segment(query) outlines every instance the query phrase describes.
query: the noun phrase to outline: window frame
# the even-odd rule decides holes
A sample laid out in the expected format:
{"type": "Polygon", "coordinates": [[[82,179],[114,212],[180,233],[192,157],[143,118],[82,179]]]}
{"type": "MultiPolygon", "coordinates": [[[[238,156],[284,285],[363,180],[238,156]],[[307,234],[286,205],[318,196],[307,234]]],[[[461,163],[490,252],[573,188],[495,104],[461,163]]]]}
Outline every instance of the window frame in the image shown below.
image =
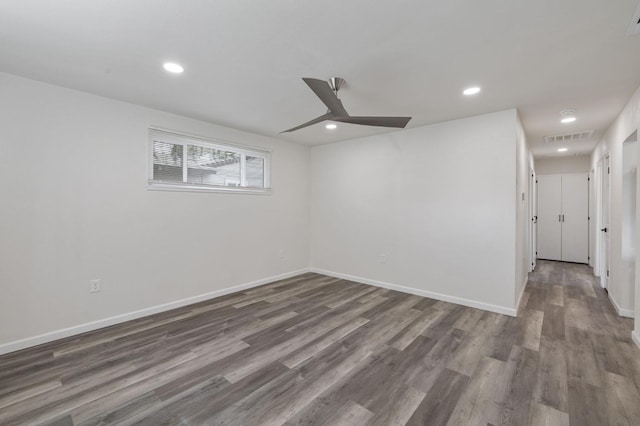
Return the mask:
{"type": "Polygon", "coordinates": [[[243,146],[221,140],[192,135],[156,127],[150,127],[148,135],[148,157],[147,190],[174,191],[233,193],[258,194],[267,195],[271,193],[270,176],[271,158],[271,151],[266,149],[243,146]],[[192,183],[187,182],[188,145],[196,146],[213,149],[237,153],[240,157],[240,186],[222,186],[192,183]],[[182,164],[183,182],[158,181],[154,179],[154,142],[159,142],[183,146],[183,153],[182,164]],[[259,158],[263,160],[264,175],[263,179],[264,187],[247,187],[246,156],[259,158]]]}

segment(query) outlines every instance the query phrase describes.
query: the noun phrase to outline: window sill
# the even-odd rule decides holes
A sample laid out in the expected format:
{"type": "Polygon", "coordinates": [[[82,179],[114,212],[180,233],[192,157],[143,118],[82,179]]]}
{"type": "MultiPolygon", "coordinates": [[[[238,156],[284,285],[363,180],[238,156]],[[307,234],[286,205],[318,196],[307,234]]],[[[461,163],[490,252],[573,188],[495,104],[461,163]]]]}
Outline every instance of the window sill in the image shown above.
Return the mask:
{"type": "Polygon", "coordinates": [[[169,191],[192,192],[224,193],[244,194],[263,195],[270,195],[272,190],[269,188],[254,188],[232,187],[215,187],[203,185],[191,184],[183,184],[181,183],[177,184],[161,182],[148,182],[147,190],[158,191],[169,191]]]}

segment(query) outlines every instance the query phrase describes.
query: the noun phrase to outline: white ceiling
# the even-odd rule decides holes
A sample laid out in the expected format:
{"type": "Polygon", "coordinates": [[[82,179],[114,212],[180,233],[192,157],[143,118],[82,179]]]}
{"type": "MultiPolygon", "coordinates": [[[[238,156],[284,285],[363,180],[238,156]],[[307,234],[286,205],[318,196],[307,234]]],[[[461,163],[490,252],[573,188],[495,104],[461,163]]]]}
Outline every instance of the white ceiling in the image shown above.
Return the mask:
{"type": "MultiPolygon", "coordinates": [[[[487,0],[351,1],[239,0],[196,1],[118,0],[67,1],[1,0],[0,5],[0,71],[7,72],[308,145],[314,145],[380,133],[389,129],[340,124],[337,130],[327,131],[322,124],[284,135],[278,133],[324,113],[326,109],[302,81],[301,77],[327,78],[338,75],[348,81],[339,94],[352,115],[412,115],[411,127],[518,107],[535,156],[556,155],[555,147],[546,147],[541,138],[546,135],[594,129],[596,140],[614,119],[640,82],[640,36],[625,36],[639,0],[487,0]],[[160,65],[169,59],[180,63],[187,69],[181,76],[167,74],[160,65]],[[559,123],[561,109],[576,108],[578,121],[567,126],[559,123]],[[472,84],[481,85],[483,92],[474,98],[463,97],[460,90],[472,84]]],[[[569,147],[568,156],[591,151],[596,141],[569,147]]]]}

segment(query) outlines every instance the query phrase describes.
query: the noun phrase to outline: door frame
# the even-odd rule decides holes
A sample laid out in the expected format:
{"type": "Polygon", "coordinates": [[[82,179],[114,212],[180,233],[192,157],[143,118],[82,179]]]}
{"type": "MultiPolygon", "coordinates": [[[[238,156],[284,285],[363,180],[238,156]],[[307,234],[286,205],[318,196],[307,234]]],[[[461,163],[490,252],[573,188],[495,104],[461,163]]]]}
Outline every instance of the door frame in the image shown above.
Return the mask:
{"type": "Polygon", "coordinates": [[[599,194],[597,230],[599,237],[596,238],[599,242],[598,249],[598,270],[600,277],[600,284],[602,288],[608,289],[609,285],[610,257],[610,242],[609,238],[610,222],[610,204],[611,190],[610,167],[610,157],[607,153],[598,163],[598,167],[600,171],[599,187],[598,196],[599,194]]]}
{"type": "Polygon", "coordinates": [[[602,207],[601,205],[602,201],[602,174],[603,160],[601,159],[597,162],[593,171],[593,175],[591,183],[593,187],[593,198],[594,196],[593,211],[589,211],[590,219],[590,225],[592,233],[590,235],[590,246],[593,245],[593,255],[592,262],[593,272],[596,277],[600,277],[600,264],[601,256],[600,252],[601,242],[600,227],[601,223],[602,207]]]}

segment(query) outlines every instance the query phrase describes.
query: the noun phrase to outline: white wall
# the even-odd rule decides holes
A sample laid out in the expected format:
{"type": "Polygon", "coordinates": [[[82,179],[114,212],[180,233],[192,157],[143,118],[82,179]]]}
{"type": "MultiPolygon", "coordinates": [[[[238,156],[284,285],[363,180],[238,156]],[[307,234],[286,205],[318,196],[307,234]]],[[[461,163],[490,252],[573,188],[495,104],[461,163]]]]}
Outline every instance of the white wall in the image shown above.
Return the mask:
{"type": "Polygon", "coordinates": [[[308,188],[309,148],[301,146],[0,73],[0,192],[3,201],[0,211],[0,348],[10,342],[175,301],[309,267],[308,188]],[[259,195],[148,191],[146,187],[148,156],[148,129],[151,125],[272,150],[272,195],[259,195]],[[92,278],[102,279],[102,293],[89,294],[87,285],[92,278]],[[282,259],[277,255],[282,248],[286,256],[282,259]]]}
{"type": "MultiPolygon", "coordinates": [[[[472,301],[486,309],[510,313],[515,312],[516,245],[516,210],[513,205],[516,194],[516,110],[501,112],[311,148],[311,260],[315,270],[404,287],[429,295],[442,295],[463,304],[472,301]],[[385,263],[380,263],[380,254],[386,257],[385,263]]],[[[525,151],[517,151],[522,158],[525,151]]]]}
{"type": "MultiPolygon", "coordinates": [[[[622,190],[623,163],[622,159],[623,143],[640,125],[640,87],[633,95],[618,117],[606,132],[603,138],[594,151],[591,157],[592,168],[596,167],[598,161],[607,155],[610,155],[611,181],[610,208],[610,263],[609,295],[622,313],[626,315],[633,315],[634,310],[640,309],[640,291],[636,282],[635,299],[631,296],[634,292],[630,287],[623,284],[622,275],[622,190]]],[[[635,331],[640,330],[640,321],[636,318],[635,331]]],[[[636,261],[636,268],[640,262],[636,261]]],[[[635,277],[639,277],[638,270],[635,277]]]]}
{"type": "Polygon", "coordinates": [[[591,157],[587,155],[583,156],[571,156],[552,158],[545,158],[535,159],[535,170],[538,175],[551,174],[578,173],[589,172],[591,168],[591,157]]]}

